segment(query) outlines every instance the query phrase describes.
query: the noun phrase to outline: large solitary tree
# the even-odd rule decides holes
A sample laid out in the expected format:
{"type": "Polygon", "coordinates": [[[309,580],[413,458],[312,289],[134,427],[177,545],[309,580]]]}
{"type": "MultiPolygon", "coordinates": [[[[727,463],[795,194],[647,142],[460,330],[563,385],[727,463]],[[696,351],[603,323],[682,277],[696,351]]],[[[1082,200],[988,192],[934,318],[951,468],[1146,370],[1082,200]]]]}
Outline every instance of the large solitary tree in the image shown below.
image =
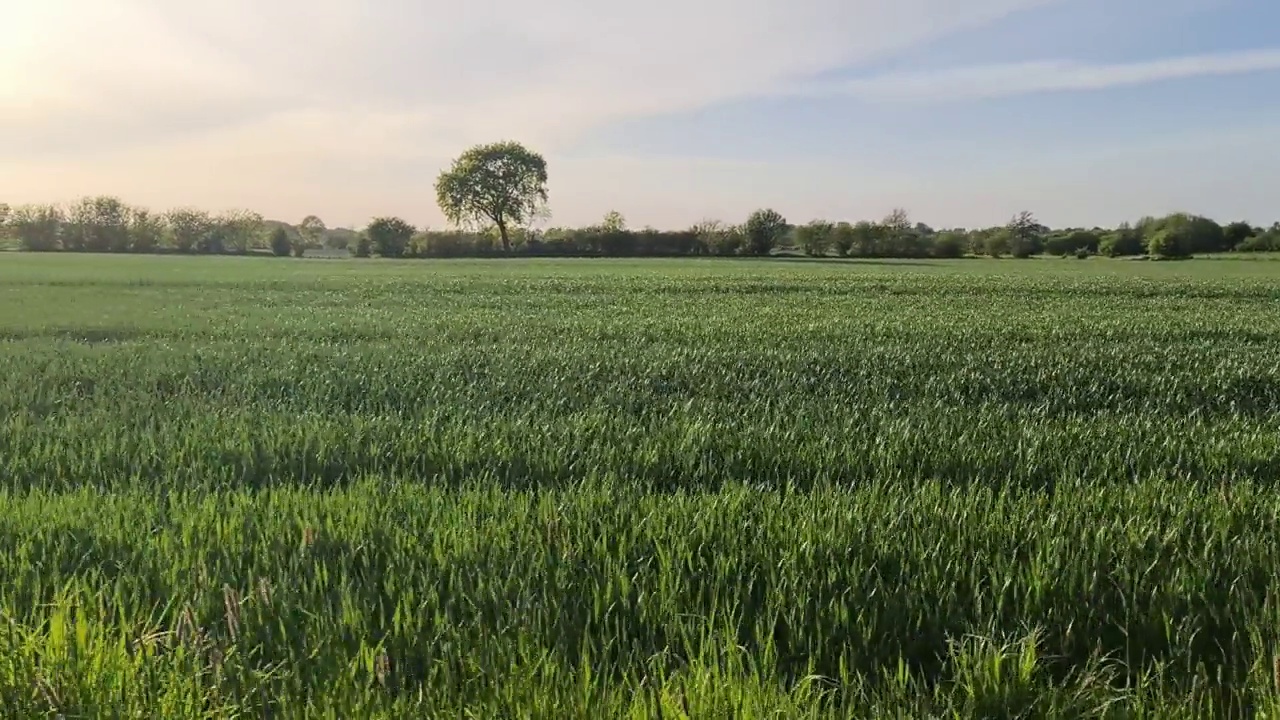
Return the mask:
{"type": "Polygon", "coordinates": [[[296,257],[304,257],[306,249],[320,247],[327,231],[326,225],[318,216],[308,215],[296,227],[301,240],[293,246],[293,252],[296,257]]]}
{"type": "Polygon", "coordinates": [[[438,205],[451,223],[497,227],[504,250],[511,250],[509,227],[523,224],[535,217],[544,207],[548,199],[546,160],[541,156],[513,140],[472,147],[454,161],[451,167],[439,175],[436,185],[438,205]]]}

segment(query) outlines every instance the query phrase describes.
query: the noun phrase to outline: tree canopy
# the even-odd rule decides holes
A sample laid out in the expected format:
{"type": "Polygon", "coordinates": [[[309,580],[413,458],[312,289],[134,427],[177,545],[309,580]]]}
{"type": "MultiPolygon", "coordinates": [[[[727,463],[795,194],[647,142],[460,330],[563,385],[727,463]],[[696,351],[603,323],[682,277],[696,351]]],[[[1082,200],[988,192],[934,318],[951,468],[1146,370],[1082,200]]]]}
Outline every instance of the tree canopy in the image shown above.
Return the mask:
{"type": "Polygon", "coordinates": [[[539,214],[544,208],[548,198],[546,161],[541,155],[512,140],[472,147],[454,161],[451,167],[440,174],[436,186],[438,203],[444,215],[454,224],[489,225],[497,228],[504,250],[511,250],[510,226],[524,224],[539,214]]]}

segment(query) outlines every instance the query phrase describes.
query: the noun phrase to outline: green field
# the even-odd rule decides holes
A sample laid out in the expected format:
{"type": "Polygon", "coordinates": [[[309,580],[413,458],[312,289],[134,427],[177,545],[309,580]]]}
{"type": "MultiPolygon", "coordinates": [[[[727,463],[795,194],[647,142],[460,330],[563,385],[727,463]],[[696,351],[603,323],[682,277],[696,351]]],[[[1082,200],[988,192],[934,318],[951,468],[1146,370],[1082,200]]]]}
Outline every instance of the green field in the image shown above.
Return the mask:
{"type": "Polygon", "coordinates": [[[0,714],[6,717],[439,717],[443,718],[1278,717],[1280,703],[1280,261],[1150,262],[1063,259],[864,262],[781,260],[346,261],[9,254],[0,260],[0,714]]]}

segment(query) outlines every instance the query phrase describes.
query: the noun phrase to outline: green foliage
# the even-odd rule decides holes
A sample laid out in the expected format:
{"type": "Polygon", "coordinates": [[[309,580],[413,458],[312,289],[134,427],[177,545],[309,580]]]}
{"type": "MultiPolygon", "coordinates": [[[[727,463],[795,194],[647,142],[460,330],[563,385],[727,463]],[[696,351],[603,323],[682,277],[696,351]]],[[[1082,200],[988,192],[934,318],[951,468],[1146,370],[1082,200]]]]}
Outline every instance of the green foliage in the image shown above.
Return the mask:
{"type": "Polygon", "coordinates": [[[1179,258],[1191,256],[1191,242],[1184,227],[1174,225],[1156,230],[1147,236],[1147,254],[1154,257],[1169,258],[1179,258]]]}
{"type": "Polygon", "coordinates": [[[1231,250],[1232,246],[1228,244],[1222,227],[1211,219],[1186,213],[1177,213],[1158,219],[1146,218],[1139,224],[1149,254],[1170,257],[1183,257],[1198,253],[1211,253],[1231,250]],[[1152,242],[1175,254],[1168,254],[1152,251],[1152,242]]]}
{"type": "Polygon", "coordinates": [[[62,233],[63,249],[75,251],[104,252],[124,252],[130,250],[129,223],[132,210],[119,198],[109,196],[85,197],[70,207],[62,233]]]}
{"type": "Polygon", "coordinates": [[[169,211],[165,216],[165,221],[169,228],[175,249],[183,253],[189,253],[201,248],[209,248],[209,243],[206,239],[213,230],[214,226],[213,218],[204,211],[188,208],[180,208],[169,211]]]}
{"type": "Polygon", "coordinates": [[[288,231],[282,226],[276,226],[271,232],[269,243],[273,255],[280,257],[288,257],[293,250],[294,243],[291,240],[288,231]]]}
{"type": "Polygon", "coordinates": [[[7,225],[14,233],[22,249],[35,252],[46,252],[59,250],[61,246],[61,237],[65,221],[65,216],[61,209],[53,205],[24,205],[12,210],[8,218],[7,225]]]}
{"type": "Polygon", "coordinates": [[[939,258],[959,258],[965,254],[966,240],[962,233],[951,231],[938,233],[933,244],[933,256],[939,258]]]}
{"type": "Polygon", "coordinates": [[[498,229],[504,250],[511,250],[510,231],[512,226],[524,224],[542,212],[548,199],[546,160],[541,156],[513,140],[472,147],[454,161],[449,169],[441,172],[436,183],[437,201],[446,218],[458,225],[491,225],[498,229]]]}
{"type": "Polygon", "coordinates": [[[262,238],[265,226],[264,219],[259,213],[242,210],[237,210],[221,214],[213,219],[213,225],[206,237],[205,252],[214,253],[228,252],[238,254],[244,254],[258,246],[262,238]]]}
{"type": "Polygon", "coordinates": [[[784,217],[774,209],[760,209],[752,213],[742,227],[742,244],[739,249],[742,254],[757,256],[769,255],[788,231],[788,226],[784,217]]]}
{"type": "Polygon", "coordinates": [[[403,257],[408,249],[409,243],[415,232],[414,227],[399,217],[381,217],[373,220],[363,233],[369,238],[373,252],[384,258],[396,258],[403,257]]]}
{"type": "Polygon", "coordinates": [[[14,255],[1,265],[0,346],[0,708],[13,717],[882,717],[1274,717],[1279,580],[1280,455],[1280,317],[1273,311],[1278,263],[896,263],[626,262],[566,261],[334,264],[249,262],[220,259],[14,255]]]}
{"type": "Polygon", "coordinates": [[[327,230],[325,223],[317,216],[309,215],[302,220],[296,228],[301,240],[293,245],[293,252],[298,257],[303,257],[307,249],[320,247],[324,241],[327,230]]]}
{"type": "Polygon", "coordinates": [[[354,247],[352,249],[353,256],[357,258],[367,258],[371,256],[372,250],[372,243],[367,232],[362,232],[357,235],[354,247]]]}
{"type": "Polygon", "coordinates": [[[1258,233],[1247,239],[1235,247],[1237,251],[1244,252],[1275,252],[1280,251],[1280,223],[1278,226],[1266,231],[1258,233]]]}
{"type": "Polygon", "coordinates": [[[996,228],[984,234],[983,239],[983,253],[993,258],[997,258],[1012,251],[1012,246],[1015,241],[1011,231],[1007,228],[996,228]]]}
{"type": "Polygon", "coordinates": [[[1042,251],[1042,238],[1046,229],[1036,221],[1031,212],[1023,211],[1013,217],[1007,226],[1005,235],[1007,252],[1015,258],[1027,258],[1042,251]]]}
{"type": "Polygon", "coordinates": [[[831,240],[831,244],[837,256],[842,257],[846,257],[850,255],[855,245],[857,234],[852,224],[846,221],[842,221],[835,224],[832,233],[831,240]]]}
{"type": "Polygon", "coordinates": [[[1223,245],[1231,249],[1240,249],[1241,245],[1258,234],[1257,230],[1248,222],[1237,221],[1226,225],[1223,229],[1223,245]]]}
{"type": "Polygon", "coordinates": [[[1127,223],[1123,223],[1115,230],[1104,235],[1099,242],[1099,253],[1108,257],[1117,257],[1142,255],[1146,250],[1142,230],[1134,227],[1127,223]]]}
{"type": "Polygon", "coordinates": [[[912,223],[906,209],[896,208],[878,224],[871,229],[872,239],[875,244],[877,255],[896,257],[919,257],[924,256],[922,240],[917,229],[912,223]]]}
{"type": "Polygon", "coordinates": [[[836,227],[830,222],[819,220],[815,220],[796,229],[796,242],[804,253],[812,257],[821,257],[827,255],[832,246],[836,227]]]}
{"type": "Polygon", "coordinates": [[[692,227],[690,231],[697,239],[699,244],[710,254],[720,256],[728,256],[740,254],[746,240],[741,226],[728,225],[718,220],[708,219],[701,222],[692,227]]]}
{"type": "Polygon", "coordinates": [[[1098,252],[1103,240],[1102,234],[1096,230],[1075,229],[1053,232],[1044,238],[1043,247],[1045,252],[1052,255],[1067,256],[1083,251],[1087,254],[1098,252]]]}
{"type": "Polygon", "coordinates": [[[609,211],[601,223],[600,228],[603,232],[612,233],[622,233],[628,230],[624,216],[618,211],[609,211]]]}

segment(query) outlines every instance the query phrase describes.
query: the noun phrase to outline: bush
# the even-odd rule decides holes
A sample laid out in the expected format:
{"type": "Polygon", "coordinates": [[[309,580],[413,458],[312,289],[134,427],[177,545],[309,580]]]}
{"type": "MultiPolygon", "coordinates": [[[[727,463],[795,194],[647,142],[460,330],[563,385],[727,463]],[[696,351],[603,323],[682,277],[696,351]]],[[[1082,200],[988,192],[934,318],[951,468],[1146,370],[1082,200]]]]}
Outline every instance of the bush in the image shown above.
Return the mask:
{"type": "Polygon", "coordinates": [[[62,232],[65,220],[62,210],[55,205],[26,205],[12,210],[8,222],[23,250],[41,252],[55,251],[60,249],[62,232]]]}
{"type": "Polygon", "coordinates": [[[472,238],[465,234],[458,232],[424,232],[415,237],[415,244],[419,253],[424,257],[440,258],[461,257],[475,253],[475,243],[472,238]]]}
{"type": "Polygon", "coordinates": [[[293,245],[286,230],[282,226],[277,226],[271,233],[269,242],[272,253],[278,257],[284,257],[289,256],[293,248],[293,245]]]}
{"type": "Polygon", "coordinates": [[[1147,254],[1154,257],[1167,258],[1176,258],[1187,257],[1191,255],[1191,249],[1184,234],[1180,232],[1175,228],[1166,228],[1155,232],[1147,239],[1147,254]]]}
{"type": "Polygon", "coordinates": [[[958,258],[963,256],[966,242],[964,237],[961,234],[953,232],[943,232],[936,236],[933,243],[932,253],[934,257],[943,258],[958,258]]]}
{"type": "Polygon", "coordinates": [[[357,237],[353,250],[353,255],[358,258],[367,258],[371,257],[372,244],[367,234],[361,232],[357,237]]]}
{"type": "Polygon", "coordinates": [[[1146,249],[1143,242],[1141,232],[1131,227],[1126,222],[1114,231],[1104,235],[1099,244],[1099,254],[1109,257],[1136,256],[1144,253],[1146,249]]]}
{"type": "Polygon", "coordinates": [[[759,256],[769,255],[788,231],[787,223],[781,214],[771,209],[760,209],[751,214],[743,228],[744,241],[740,248],[743,254],[759,256]]]}
{"type": "Polygon", "coordinates": [[[1280,230],[1273,230],[1268,232],[1252,236],[1245,239],[1236,246],[1236,250],[1240,252],[1267,252],[1280,251],[1280,230]]]}
{"type": "Polygon", "coordinates": [[[1076,259],[1084,260],[1089,258],[1091,254],[1087,248],[1079,248],[1075,253],[1076,259]]]}
{"type": "Polygon", "coordinates": [[[815,220],[796,229],[796,235],[797,243],[805,254],[812,257],[819,257],[827,255],[832,243],[834,227],[830,222],[815,220]]]}
{"type": "Polygon", "coordinates": [[[411,239],[415,233],[414,227],[399,217],[381,217],[373,220],[364,233],[371,243],[373,251],[383,258],[399,258],[405,255],[411,239]]]}
{"type": "Polygon", "coordinates": [[[983,250],[985,254],[993,258],[997,258],[1009,251],[1012,238],[1009,232],[1006,229],[1002,228],[987,234],[983,241],[983,250]]]}
{"type": "Polygon", "coordinates": [[[847,257],[854,246],[857,236],[857,232],[852,224],[843,221],[836,224],[833,230],[831,240],[832,246],[839,257],[847,257]]]}

